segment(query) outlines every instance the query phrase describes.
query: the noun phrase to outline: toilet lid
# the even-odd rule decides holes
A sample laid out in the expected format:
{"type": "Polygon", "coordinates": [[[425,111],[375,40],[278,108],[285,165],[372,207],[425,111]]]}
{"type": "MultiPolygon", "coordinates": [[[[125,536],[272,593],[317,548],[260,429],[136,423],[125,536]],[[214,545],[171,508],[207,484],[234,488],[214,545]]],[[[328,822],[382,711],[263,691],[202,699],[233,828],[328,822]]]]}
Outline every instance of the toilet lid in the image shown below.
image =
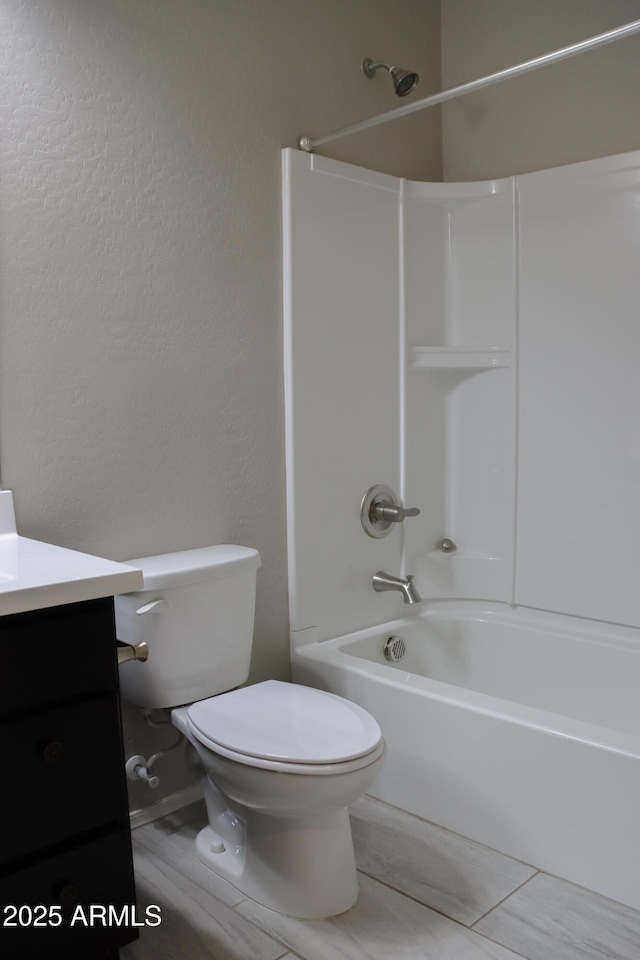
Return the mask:
{"type": "Polygon", "coordinates": [[[338,696],[313,688],[274,680],[270,680],[194,703],[186,712],[192,725],[206,740],[243,755],[292,763],[323,764],[347,761],[368,754],[381,742],[381,729],[372,716],[359,706],[338,696]]]}

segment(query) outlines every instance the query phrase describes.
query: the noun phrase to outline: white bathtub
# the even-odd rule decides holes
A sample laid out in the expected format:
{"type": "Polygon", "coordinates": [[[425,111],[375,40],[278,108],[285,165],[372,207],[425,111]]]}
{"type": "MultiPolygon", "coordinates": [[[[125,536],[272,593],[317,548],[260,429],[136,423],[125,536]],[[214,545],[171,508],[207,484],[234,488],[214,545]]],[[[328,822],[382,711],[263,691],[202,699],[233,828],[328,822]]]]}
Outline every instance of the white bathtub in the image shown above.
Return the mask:
{"type": "Polygon", "coordinates": [[[292,640],[293,680],[335,692],[360,704],[377,718],[387,742],[389,755],[371,794],[546,871],[640,909],[640,633],[636,630],[499,604],[458,601],[427,603],[419,614],[337,638],[315,643],[292,640]],[[385,662],[382,643],[389,635],[402,635],[408,651],[400,663],[385,662]]]}

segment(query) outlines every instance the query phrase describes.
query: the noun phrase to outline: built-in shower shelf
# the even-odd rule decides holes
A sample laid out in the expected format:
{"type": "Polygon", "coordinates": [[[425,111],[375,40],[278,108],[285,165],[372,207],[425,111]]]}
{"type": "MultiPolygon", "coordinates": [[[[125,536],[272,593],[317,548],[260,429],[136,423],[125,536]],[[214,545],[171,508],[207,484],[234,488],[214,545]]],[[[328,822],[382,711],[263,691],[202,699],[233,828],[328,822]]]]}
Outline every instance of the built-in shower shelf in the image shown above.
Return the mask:
{"type": "Polygon", "coordinates": [[[409,368],[414,369],[487,369],[507,367],[510,365],[510,355],[507,350],[494,346],[458,347],[445,346],[441,347],[411,347],[409,353],[409,368]]]}

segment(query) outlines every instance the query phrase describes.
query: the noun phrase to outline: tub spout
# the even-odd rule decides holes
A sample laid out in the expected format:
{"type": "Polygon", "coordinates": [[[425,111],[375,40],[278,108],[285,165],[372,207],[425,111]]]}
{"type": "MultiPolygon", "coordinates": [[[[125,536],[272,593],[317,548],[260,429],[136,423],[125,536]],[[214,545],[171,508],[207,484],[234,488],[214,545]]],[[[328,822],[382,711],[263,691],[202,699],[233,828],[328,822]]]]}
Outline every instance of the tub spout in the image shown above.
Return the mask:
{"type": "Polygon", "coordinates": [[[383,571],[379,571],[373,575],[373,587],[374,591],[379,592],[394,590],[400,591],[403,595],[404,603],[411,604],[422,602],[422,598],[419,594],[413,582],[413,575],[408,575],[404,578],[398,578],[383,571]]]}

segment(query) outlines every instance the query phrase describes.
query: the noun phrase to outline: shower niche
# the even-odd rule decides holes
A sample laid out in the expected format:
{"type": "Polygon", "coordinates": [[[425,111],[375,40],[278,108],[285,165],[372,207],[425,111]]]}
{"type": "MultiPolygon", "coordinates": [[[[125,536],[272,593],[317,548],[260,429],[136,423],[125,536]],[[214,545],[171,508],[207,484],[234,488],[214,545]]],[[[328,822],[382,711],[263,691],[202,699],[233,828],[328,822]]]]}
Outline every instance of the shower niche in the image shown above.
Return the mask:
{"type": "Polygon", "coordinates": [[[422,597],[486,599],[640,627],[640,595],[636,583],[640,560],[640,528],[636,503],[640,477],[636,421],[640,395],[636,366],[640,343],[635,306],[640,300],[637,254],[640,231],[640,153],[635,152],[501,180],[476,183],[415,183],[295,151],[284,151],[287,463],[289,552],[293,630],[313,629],[321,639],[406,614],[399,596],[373,594],[370,577],[380,568],[394,575],[413,573],[422,597]],[[363,535],[359,517],[361,493],[377,482],[394,488],[403,503],[422,511],[378,542],[363,535]],[[443,538],[456,548],[442,550],[443,538]]]}

